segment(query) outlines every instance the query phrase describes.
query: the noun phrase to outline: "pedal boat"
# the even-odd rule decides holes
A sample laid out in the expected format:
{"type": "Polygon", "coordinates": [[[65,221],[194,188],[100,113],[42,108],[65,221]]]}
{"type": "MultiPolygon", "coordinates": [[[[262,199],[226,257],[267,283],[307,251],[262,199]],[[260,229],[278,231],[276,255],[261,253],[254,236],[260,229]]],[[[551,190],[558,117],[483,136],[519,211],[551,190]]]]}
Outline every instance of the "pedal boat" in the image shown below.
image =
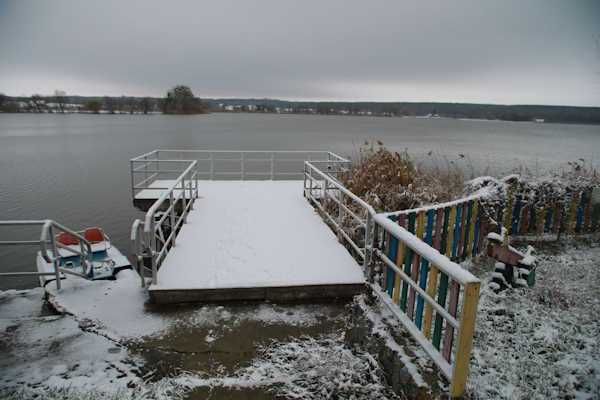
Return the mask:
{"type": "MultiPolygon", "coordinates": [[[[90,243],[92,252],[85,260],[81,255],[81,244],[79,238],[65,231],[55,236],[55,240],[61,279],[66,279],[68,275],[73,275],[77,279],[99,280],[104,279],[115,279],[115,274],[124,269],[132,269],[130,262],[116,247],[111,244],[110,239],[101,228],[92,227],[78,233],[90,243]]],[[[39,272],[55,272],[54,264],[43,256],[41,250],[37,255],[37,268],[39,272]]],[[[49,282],[56,280],[54,275],[44,275],[39,277],[42,288],[49,282]]],[[[54,257],[52,249],[48,249],[49,256],[54,257]]]]}

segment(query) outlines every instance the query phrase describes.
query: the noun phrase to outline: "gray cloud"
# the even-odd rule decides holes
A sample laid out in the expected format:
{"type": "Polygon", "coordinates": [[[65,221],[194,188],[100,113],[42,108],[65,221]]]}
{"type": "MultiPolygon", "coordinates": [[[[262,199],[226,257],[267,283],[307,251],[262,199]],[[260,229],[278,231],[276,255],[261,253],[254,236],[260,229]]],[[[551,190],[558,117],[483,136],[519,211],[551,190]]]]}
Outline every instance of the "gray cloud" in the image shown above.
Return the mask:
{"type": "Polygon", "coordinates": [[[415,2],[393,1],[227,1],[211,2],[189,1],[86,2],[74,1],[0,1],[0,91],[13,94],[49,93],[58,88],[81,94],[111,94],[160,95],[177,82],[189,84],[200,96],[250,96],[300,99],[472,101],[481,102],[600,105],[600,42],[600,3],[593,1],[438,1],[415,2]]]}

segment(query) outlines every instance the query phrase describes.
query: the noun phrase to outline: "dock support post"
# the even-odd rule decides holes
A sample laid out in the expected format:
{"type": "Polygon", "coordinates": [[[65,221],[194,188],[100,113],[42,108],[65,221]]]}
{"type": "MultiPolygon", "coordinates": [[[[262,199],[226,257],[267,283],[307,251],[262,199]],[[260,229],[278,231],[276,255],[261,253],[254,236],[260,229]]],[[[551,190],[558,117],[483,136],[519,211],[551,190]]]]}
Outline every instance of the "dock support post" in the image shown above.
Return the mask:
{"type": "MultiPolygon", "coordinates": [[[[186,197],[186,191],[185,176],[182,176],[182,181],[181,179],[182,187],[182,205],[181,203],[182,208],[182,212],[183,224],[187,223],[187,213],[188,215],[187,202],[191,200],[191,196],[189,200],[186,197]]],[[[191,184],[191,182],[188,183],[191,184]]]]}
{"type": "Polygon", "coordinates": [[[149,237],[147,239],[147,243],[149,243],[149,253],[151,261],[152,279],[152,284],[155,285],[157,284],[157,267],[155,253],[156,246],[155,225],[155,221],[151,221],[151,225],[148,233],[149,237]]]}
{"type": "Polygon", "coordinates": [[[57,248],[55,240],[54,228],[50,224],[49,229],[49,233],[51,244],[53,255],[52,259],[55,273],[56,285],[57,291],[61,289],[60,263],[59,255],[57,248]]]}
{"type": "Polygon", "coordinates": [[[134,169],[134,161],[130,160],[130,166],[131,184],[131,188],[132,200],[135,200],[135,188],[134,169]]]}
{"type": "Polygon", "coordinates": [[[363,262],[363,269],[366,270],[370,264],[371,260],[371,256],[373,245],[373,238],[371,233],[373,222],[371,214],[367,212],[366,222],[365,226],[364,243],[364,249],[365,254],[363,262]]]}
{"type": "Polygon", "coordinates": [[[274,180],[274,154],[275,153],[271,152],[270,157],[270,179],[273,180],[274,180]]]}
{"type": "Polygon", "coordinates": [[[214,160],[212,151],[209,155],[210,165],[209,169],[210,168],[209,172],[210,176],[210,180],[214,180],[214,160]]]}
{"type": "Polygon", "coordinates": [[[245,180],[245,153],[243,152],[242,151],[240,160],[241,164],[241,180],[245,180]]]}
{"type": "Polygon", "coordinates": [[[175,233],[176,219],[175,206],[174,202],[173,191],[171,191],[170,194],[170,209],[171,229],[171,235],[173,235],[173,238],[171,242],[173,247],[177,246],[176,245],[176,237],[175,233]]]}

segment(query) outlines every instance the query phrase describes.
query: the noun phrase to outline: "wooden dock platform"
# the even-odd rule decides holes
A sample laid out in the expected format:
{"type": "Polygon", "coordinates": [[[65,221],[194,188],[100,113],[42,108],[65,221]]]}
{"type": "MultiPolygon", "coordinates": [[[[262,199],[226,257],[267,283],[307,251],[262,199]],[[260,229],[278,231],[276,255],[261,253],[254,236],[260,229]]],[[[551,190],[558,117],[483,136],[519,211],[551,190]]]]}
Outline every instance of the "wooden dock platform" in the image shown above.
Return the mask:
{"type": "MultiPolygon", "coordinates": [[[[292,301],[352,297],[364,289],[365,282],[361,268],[302,195],[302,181],[198,181],[198,198],[176,238],[176,245],[170,249],[158,272],[157,282],[149,287],[150,298],[157,303],[171,303],[240,300],[292,301]]],[[[161,191],[142,191],[138,200],[155,200],[161,191]]],[[[168,186],[168,182],[157,181],[156,186],[168,186]]]]}

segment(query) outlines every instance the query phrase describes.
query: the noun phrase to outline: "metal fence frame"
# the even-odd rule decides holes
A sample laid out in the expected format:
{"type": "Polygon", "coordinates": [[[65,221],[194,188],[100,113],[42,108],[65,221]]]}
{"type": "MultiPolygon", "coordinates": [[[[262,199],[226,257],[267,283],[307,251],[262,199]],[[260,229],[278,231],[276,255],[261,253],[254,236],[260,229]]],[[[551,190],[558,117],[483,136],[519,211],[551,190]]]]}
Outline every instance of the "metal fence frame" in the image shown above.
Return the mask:
{"type": "Polygon", "coordinates": [[[189,163],[191,161],[197,161],[197,173],[198,179],[217,180],[221,179],[258,180],[293,179],[302,179],[302,165],[306,160],[333,165],[340,164],[349,165],[350,161],[330,151],[304,150],[281,150],[277,151],[259,150],[227,150],[157,149],[134,158],[130,160],[131,190],[133,199],[143,189],[160,189],[165,190],[170,188],[151,186],[153,182],[166,175],[178,174],[182,171],[178,168],[173,169],[169,164],[189,163]],[[239,164],[239,170],[227,171],[219,170],[217,163],[239,164]],[[284,172],[277,167],[283,164],[298,164],[297,172],[284,172]],[[249,170],[252,165],[260,166],[264,166],[258,171],[249,170]]]}
{"type": "Polygon", "coordinates": [[[367,266],[370,258],[369,247],[372,224],[372,218],[376,213],[372,206],[361,199],[341,184],[335,176],[339,171],[335,170],[325,172],[315,166],[315,162],[306,161],[304,173],[304,196],[320,210],[326,222],[330,223],[338,234],[351,246],[362,261],[363,267],[367,266]],[[362,243],[358,242],[356,238],[351,237],[352,233],[346,230],[343,222],[345,218],[351,218],[364,232],[362,236],[362,243]],[[337,215],[332,215],[327,209],[326,201],[331,201],[337,205],[337,215]],[[350,204],[357,206],[360,210],[359,214],[350,208],[350,204]]]}
{"type": "Polygon", "coordinates": [[[176,245],[176,236],[183,225],[198,196],[198,188],[200,176],[205,175],[211,180],[225,177],[244,180],[248,178],[267,180],[295,177],[301,178],[304,174],[300,168],[298,172],[283,172],[277,170],[277,163],[299,163],[299,168],[303,165],[306,158],[323,158],[312,161],[331,173],[340,173],[350,164],[349,160],[329,151],[284,150],[280,151],[243,150],[189,150],[157,149],[130,160],[131,188],[133,198],[143,190],[161,190],[161,195],[146,212],[144,221],[137,219],[133,222],[130,235],[132,255],[145,287],[144,271],[151,272],[152,284],[158,284],[158,271],[169,250],[176,245]],[[218,171],[215,167],[216,162],[223,161],[240,163],[240,170],[232,172],[218,171]],[[159,187],[152,184],[162,175],[177,174],[177,178],[168,187],[159,187]],[[262,172],[246,172],[247,165],[257,162],[265,163],[270,167],[262,172]],[[201,161],[208,162],[208,170],[202,171],[197,167],[201,161]],[[162,226],[165,221],[169,221],[170,231],[166,233],[162,226]],[[281,158],[284,155],[297,158],[281,158]],[[137,175],[143,175],[139,181],[137,175]],[[225,154],[231,157],[222,158],[225,154]]]}
{"type": "Polygon", "coordinates": [[[0,246],[39,246],[41,255],[46,262],[53,264],[54,268],[54,272],[4,272],[0,273],[0,277],[33,276],[55,276],[57,290],[61,290],[61,273],[74,275],[85,279],[89,278],[92,271],[92,250],[91,243],[84,238],[79,232],[70,229],[52,220],[20,220],[0,221],[0,227],[5,226],[15,227],[34,226],[41,226],[41,232],[39,240],[18,240],[0,241],[0,246]],[[81,260],[81,265],[85,267],[85,274],[80,274],[60,266],[60,261],[62,257],[59,252],[59,248],[80,256],[81,260]],[[63,245],[55,240],[55,235],[59,232],[65,232],[78,238],[80,246],[79,250],[63,245]]]}
{"type": "Polygon", "coordinates": [[[159,197],[146,212],[144,220],[136,219],[132,225],[130,238],[132,247],[132,254],[135,260],[136,266],[142,280],[142,285],[145,286],[144,271],[149,269],[151,273],[152,284],[156,284],[158,280],[157,273],[169,250],[176,245],[176,236],[181,228],[187,221],[187,216],[193,208],[195,200],[198,196],[198,183],[196,167],[198,161],[188,160],[185,167],[177,178],[159,197]],[[170,231],[165,231],[164,223],[168,220],[170,231]],[[145,259],[150,259],[151,267],[147,267],[145,259]],[[165,210],[164,206],[165,202],[167,206],[165,210]]]}

